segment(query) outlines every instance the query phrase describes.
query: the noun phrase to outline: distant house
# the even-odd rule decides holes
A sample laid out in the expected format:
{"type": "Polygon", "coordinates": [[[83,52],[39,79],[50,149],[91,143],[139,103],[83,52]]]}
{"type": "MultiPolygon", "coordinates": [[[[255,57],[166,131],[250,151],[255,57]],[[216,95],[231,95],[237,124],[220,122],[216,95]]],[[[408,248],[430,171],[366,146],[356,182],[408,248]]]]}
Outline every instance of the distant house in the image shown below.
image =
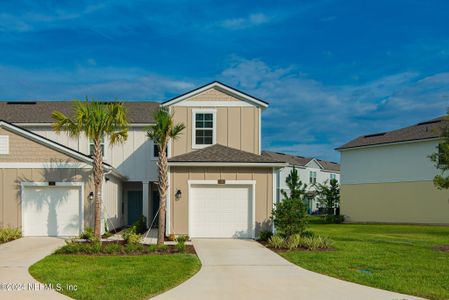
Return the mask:
{"type": "MultiPolygon", "coordinates": [[[[310,157],[295,156],[277,152],[263,151],[262,155],[276,160],[286,162],[287,166],[279,170],[278,183],[277,199],[283,199],[280,190],[284,190],[288,192],[289,190],[286,184],[286,178],[287,178],[294,166],[298,171],[298,173],[302,182],[307,184],[307,189],[313,196],[313,193],[317,184],[322,184],[330,181],[330,179],[335,179],[340,182],[340,165],[337,163],[318,159],[310,157]]],[[[308,204],[309,212],[315,212],[319,210],[319,204],[317,200],[312,197],[311,196],[308,204]]]]}
{"type": "Polygon", "coordinates": [[[449,192],[436,189],[432,181],[438,171],[430,160],[429,155],[436,151],[442,126],[447,122],[441,117],[393,131],[361,136],[336,149],[341,152],[341,163],[342,167],[341,176],[341,213],[345,215],[347,221],[352,222],[420,223],[443,224],[449,224],[449,192]]]}

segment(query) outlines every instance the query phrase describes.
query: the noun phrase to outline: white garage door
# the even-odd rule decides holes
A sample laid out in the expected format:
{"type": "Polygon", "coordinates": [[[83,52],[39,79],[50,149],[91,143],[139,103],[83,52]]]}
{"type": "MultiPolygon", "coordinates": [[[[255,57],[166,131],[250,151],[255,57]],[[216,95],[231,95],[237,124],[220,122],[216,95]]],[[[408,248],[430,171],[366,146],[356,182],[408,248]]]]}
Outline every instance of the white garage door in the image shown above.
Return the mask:
{"type": "Polygon", "coordinates": [[[253,229],[252,212],[252,185],[192,185],[190,195],[190,233],[191,237],[241,238],[251,238],[253,229]]]}
{"type": "Polygon", "coordinates": [[[81,221],[82,199],[80,186],[24,186],[22,196],[22,230],[24,236],[76,236],[80,234],[81,226],[81,221]]]}

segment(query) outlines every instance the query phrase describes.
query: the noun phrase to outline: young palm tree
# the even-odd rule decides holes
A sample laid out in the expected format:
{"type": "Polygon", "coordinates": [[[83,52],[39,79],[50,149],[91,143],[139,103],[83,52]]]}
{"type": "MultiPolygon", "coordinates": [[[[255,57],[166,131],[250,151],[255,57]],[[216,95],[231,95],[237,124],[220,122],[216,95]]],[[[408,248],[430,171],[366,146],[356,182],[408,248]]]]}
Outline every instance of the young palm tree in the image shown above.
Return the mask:
{"type": "Polygon", "coordinates": [[[101,144],[103,138],[108,137],[111,145],[124,142],[127,138],[128,134],[128,122],[126,116],[126,109],[123,103],[115,102],[107,103],[92,101],[90,102],[86,97],[86,101],[74,101],[73,105],[74,111],[73,118],[67,117],[64,113],[57,111],[52,112],[52,117],[55,121],[52,125],[54,132],[59,133],[62,131],[66,132],[72,137],[79,136],[80,133],[84,133],[87,138],[93,141],[94,146],[93,163],[94,161],[93,172],[93,177],[95,196],[95,236],[101,240],[101,218],[103,173],[103,151],[101,144]]]}
{"type": "Polygon", "coordinates": [[[160,197],[160,201],[158,229],[158,239],[157,243],[160,245],[164,243],[165,222],[166,210],[166,200],[168,185],[168,164],[166,151],[169,140],[178,138],[185,127],[183,123],[174,124],[173,114],[170,113],[167,107],[162,107],[154,114],[155,125],[151,126],[146,135],[155,142],[154,143],[158,145],[159,151],[159,158],[158,163],[159,173],[158,186],[160,197]]]}

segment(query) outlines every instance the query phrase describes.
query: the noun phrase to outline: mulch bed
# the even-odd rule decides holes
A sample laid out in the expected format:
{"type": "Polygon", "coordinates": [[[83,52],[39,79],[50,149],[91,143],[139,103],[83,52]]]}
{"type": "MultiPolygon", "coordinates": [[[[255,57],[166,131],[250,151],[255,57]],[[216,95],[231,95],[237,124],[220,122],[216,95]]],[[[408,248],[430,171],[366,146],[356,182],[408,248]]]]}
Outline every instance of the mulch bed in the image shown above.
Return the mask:
{"type": "Polygon", "coordinates": [[[333,248],[321,249],[311,250],[304,248],[296,248],[291,250],[287,248],[275,248],[268,245],[270,244],[266,241],[264,241],[258,240],[259,243],[265,247],[277,253],[285,253],[291,251],[305,251],[322,252],[326,252],[335,251],[335,249],[333,248]]]}
{"type": "Polygon", "coordinates": [[[449,254],[449,245],[438,245],[433,247],[435,248],[433,249],[444,252],[448,252],[449,254]]]}
{"type": "MultiPolygon", "coordinates": [[[[95,253],[89,253],[80,251],[75,253],[58,253],[58,255],[69,255],[92,256],[131,256],[154,255],[162,255],[185,254],[192,254],[196,255],[195,249],[193,245],[185,245],[185,252],[179,252],[175,245],[166,245],[166,249],[156,249],[152,251],[148,250],[150,245],[141,245],[144,247],[140,250],[130,251],[126,251],[126,245],[124,241],[106,241],[102,243],[102,251],[95,253]],[[104,247],[109,244],[117,244],[122,245],[121,251],[119,252],[108,253],[103,251],[104,247]]],[[[74,242],[77,243],[88,243],[86,242],[74,242]]]]}

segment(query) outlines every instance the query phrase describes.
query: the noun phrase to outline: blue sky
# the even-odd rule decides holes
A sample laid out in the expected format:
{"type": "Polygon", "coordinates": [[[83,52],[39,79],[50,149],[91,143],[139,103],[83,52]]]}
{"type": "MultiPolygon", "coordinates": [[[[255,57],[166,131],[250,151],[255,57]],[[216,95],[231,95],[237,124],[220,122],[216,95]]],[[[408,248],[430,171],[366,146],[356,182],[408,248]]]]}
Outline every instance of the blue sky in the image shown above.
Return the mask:
{"type": "Polygon", "coordinates": [[[409,125],[444,114],[449,104],[449,1],[349,1],[229,1],[89,1],[16,1],[0,3],[0,98],[9,100],[40,99],[56,100],[89,97],[97,99],[150,100],[163,100],[213,80],[219,80],[271,103],[263,117],[263,148],[272,150],[339,161],[339,156],[334,148],[359,135],[388,130],[409,125]]]}

